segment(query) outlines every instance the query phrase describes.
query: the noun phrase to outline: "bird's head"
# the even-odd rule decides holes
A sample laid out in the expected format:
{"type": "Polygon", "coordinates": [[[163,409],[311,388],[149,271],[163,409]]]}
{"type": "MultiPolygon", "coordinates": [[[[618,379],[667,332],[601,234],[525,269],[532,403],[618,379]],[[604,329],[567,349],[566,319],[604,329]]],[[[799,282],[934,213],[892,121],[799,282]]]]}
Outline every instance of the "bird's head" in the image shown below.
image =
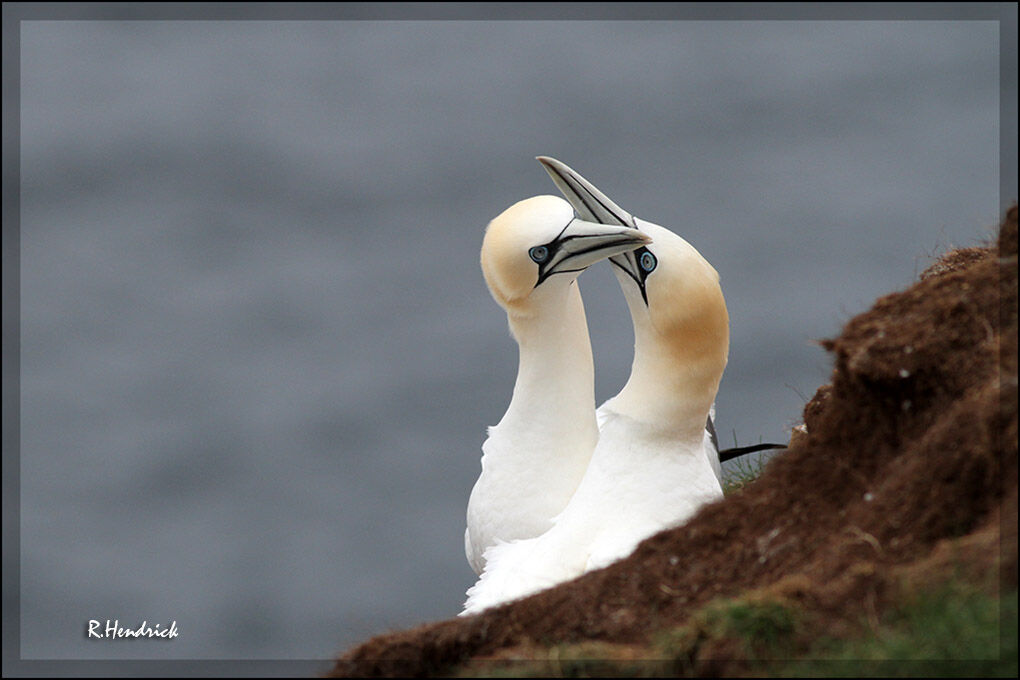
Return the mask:
{"type": "Polygon", "coordinates": [[[481,265],[486,282],[495,300],[509,312],[525,313],[530,305],[559,290],[566,290],[582,271],[600,260],[637,248],[650,242],[650,237],[643,232],[629,228],[589,222],[576,217],[569,203],[555,196],[537,196],[517,202],[490,222],[486,231],[481,251],[481,265]]]}
{"type": "Polygon", "coordinates": [[[612,262],[617,278],[627,300],[636,329],[646,326],[658,336],[659,342],[671,347],[675,353],[689,355],[693,352],[706,359],[713,357],[721,361],[719,374],[725,364],[728,347],[728,315],[717,271],[690,243],[667,228],[634,217],[637,229],[652,236],[653,243],[614,258],[612,262]]]}
{"type": "Polygon", "coordinates": [[[681,383],[688,394],[711,395],[705,407],[711,403],[726,363],[729,343],[728,315],[717,271],[690,243],[667,228],[635,217],[620,207],[575,171],[555,159],[539,156],[540,161],[580,217],[609,225],[632,229],[650,235],[652,242],[610,258],[631,313],[637,345],[632,380],[643,384],[646,393],[654,383],[673,391],[681,383]]]}

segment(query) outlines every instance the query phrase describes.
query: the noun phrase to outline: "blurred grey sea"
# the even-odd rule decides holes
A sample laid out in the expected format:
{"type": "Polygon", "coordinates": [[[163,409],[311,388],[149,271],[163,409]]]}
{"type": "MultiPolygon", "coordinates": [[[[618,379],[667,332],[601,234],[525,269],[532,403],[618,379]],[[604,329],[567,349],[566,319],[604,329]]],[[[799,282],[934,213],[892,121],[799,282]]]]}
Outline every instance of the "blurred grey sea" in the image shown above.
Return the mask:
{"type": "MultiPolygon", "coordinates": [[[[993,21],[28,21],[21,29],[21,652],[26,659],[324,659],[375,633],[455,615],[474,577],[463,554],[464,513],[488,425],[498,422],[510,398],[518,358],[502,312],[487,292],[477,260],[485,223],[520,198],[557,192],[534,156],[545,153],[570,164],[626,209],[684,235],[719,269],[731,316],[731,356],[718,399],[718,429],[725,445],[787,440],[805,399],[828,378],[830,359],[813,341],[830,336],[877,296],[906,286],[939,249],[978,244],[999,221],[999,33],[993,21]],[[176,621],[181,636],[169,643],[101,643],[84,638],[88,619],[118,619],[123,626],[176,621]]],[[[620,389],[630,369],[632,337],[628,312],[608,266],[582,275],[601,401],[620,389]]]]}

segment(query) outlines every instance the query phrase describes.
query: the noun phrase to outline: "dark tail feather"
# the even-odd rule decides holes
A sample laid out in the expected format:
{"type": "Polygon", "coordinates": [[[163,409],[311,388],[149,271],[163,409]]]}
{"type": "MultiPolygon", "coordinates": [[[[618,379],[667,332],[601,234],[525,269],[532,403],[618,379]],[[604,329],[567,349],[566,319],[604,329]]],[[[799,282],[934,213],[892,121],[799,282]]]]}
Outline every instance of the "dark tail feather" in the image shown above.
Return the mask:
{"type": "Polygon", "coordinates": [[[743,447],[735,447],[719,451],[719,459],[721,463],[747,454],[759,451],[773,449],[787,449],[786,445],[766,443],[743,447]]]}
{"type": "Polygon", "coordinates": [[[711,441],[713,445],[717,452],[719,451],[719,440],[715,429],[713,420],[711,415],[708,415],[706,423],[706,430],[709,432],[711,441]]]}

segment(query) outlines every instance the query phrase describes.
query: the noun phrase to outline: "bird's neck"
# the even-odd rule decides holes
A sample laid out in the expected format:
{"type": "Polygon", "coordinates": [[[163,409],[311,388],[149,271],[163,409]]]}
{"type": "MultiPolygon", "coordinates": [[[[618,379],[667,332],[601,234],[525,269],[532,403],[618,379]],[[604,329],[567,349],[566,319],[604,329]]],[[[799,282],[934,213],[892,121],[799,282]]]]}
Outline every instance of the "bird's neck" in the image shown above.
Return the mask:
{"type": "Polygon", "coordinates": [[[527,428],[539,427],[546,422],[553,429],[581,431],[597,436],[594,414],[594,375],[593,360],[584,308],[578,286],[574,281],[566,290],[535,291],[536,303],[523,314],[510,314],[509,319],[511,330],[519,346],[519,367],[511,403],[500,425],[514,423],[527,428]]]}
{"type": "Polygon", "coordinates": [[[717,393],[728,352],[728,321],[724,313],[687,319],[664,334],[638,315],[634,315],[635,351],[630,378],[620,393],[607,404],[612,410],[656,427],[673,437],[699,443],[703,438],[707,415],[717,393]]]}

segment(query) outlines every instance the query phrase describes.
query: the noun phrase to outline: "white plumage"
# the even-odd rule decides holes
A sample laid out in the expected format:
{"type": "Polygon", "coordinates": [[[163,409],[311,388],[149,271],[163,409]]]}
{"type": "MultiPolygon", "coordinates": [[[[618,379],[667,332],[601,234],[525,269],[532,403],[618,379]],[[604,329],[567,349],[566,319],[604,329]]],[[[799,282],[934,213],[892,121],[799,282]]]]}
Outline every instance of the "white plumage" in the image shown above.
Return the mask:
{"type": "Polygon", "coordinates": [[[497,542],[485,552],[486,569],[470,590],[463,614],[470,614],[541,590],[628,556],[642,539],[687,520],[704,504],[723,497],[718,476],[718,455],[705,428],[725,365],[728,349],[728,318],[716,271],[689,243],[665,228],[630,216],[568,167],[551,159],[541,159],[580,216],[627,226],[652,236],[652,243],[610,259],[629,306],[635,334],[635,353],[630,378],[620,393],[598,408],[599,439],[583,477],[572,498],[545,533],[530,539],[497,542]]]}
{"type": "Polygon", "coordinates": [[[569,204],[556,196],[538,196],[515,204],[490,223],[483,243],[481,261],[484,277],[496,301],[506,310],[510,329],[519,347],[519,369],[510,404],[500,423],[490,428],[483,448],[482,471],[468,499],[465,553],[475,572],[480,574],[485,565],[484,551],[498,542],[537,536],[552,527],[552,519],[566,506],[580,482],[599,436],[595,422],[593,362],[584,309],[576,278],[583,269],[597,261],[643,245],[649,237],[629,229],[586,222],[576,218],[569,204]]]}

